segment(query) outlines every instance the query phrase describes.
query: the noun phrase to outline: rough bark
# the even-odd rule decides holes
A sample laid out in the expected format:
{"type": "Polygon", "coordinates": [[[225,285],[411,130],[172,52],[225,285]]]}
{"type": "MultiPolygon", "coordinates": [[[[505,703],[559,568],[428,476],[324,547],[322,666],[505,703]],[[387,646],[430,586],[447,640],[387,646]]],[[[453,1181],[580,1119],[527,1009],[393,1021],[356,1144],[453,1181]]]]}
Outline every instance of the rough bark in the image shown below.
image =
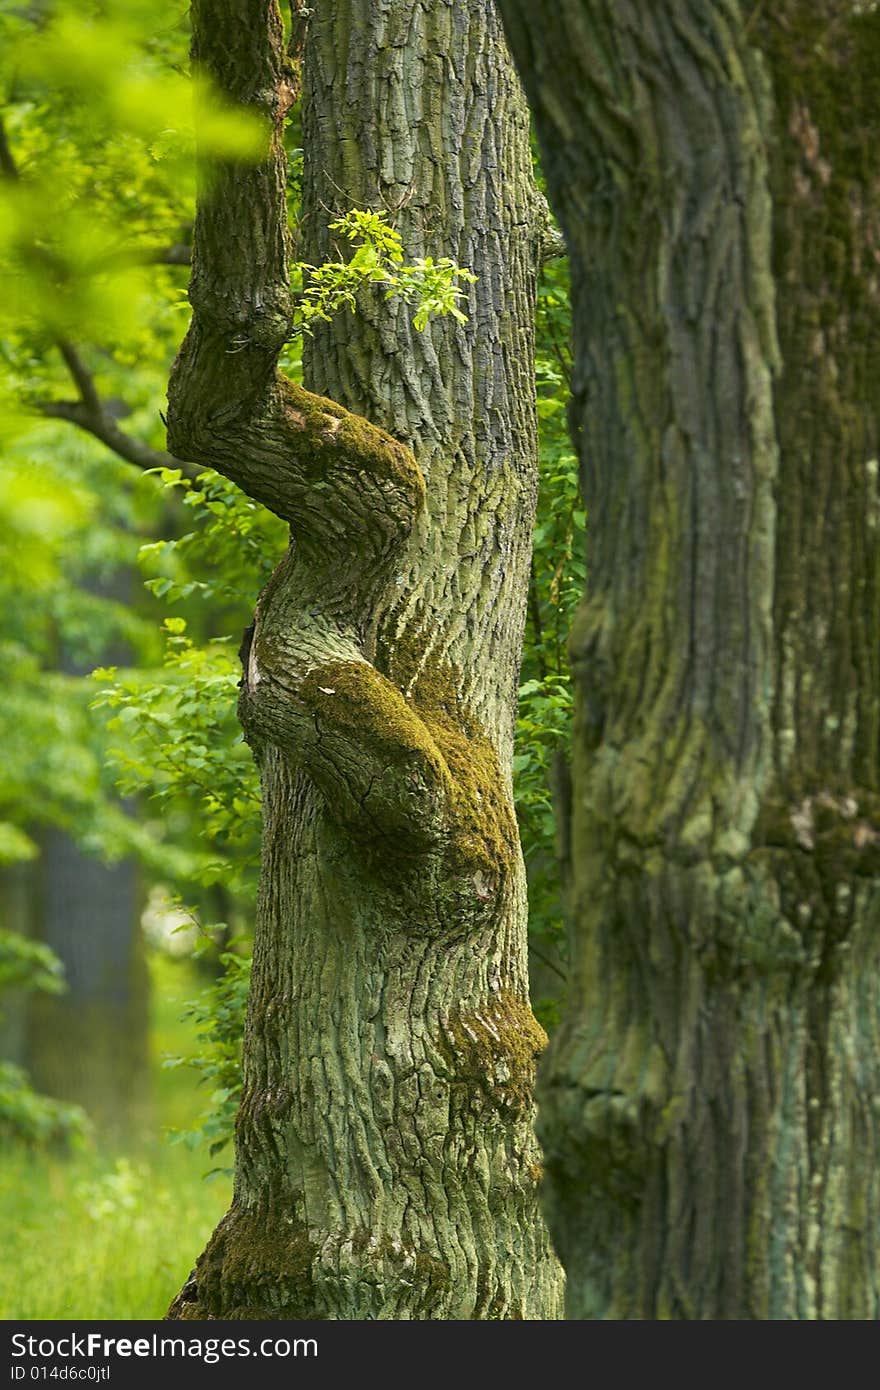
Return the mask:
{"type": "Polygon", "coordinates": [[[511,807],[509,766],[535,492],[531,363],[533,295],[542,224],[531,183],[526,112],[488,0],[425,7],[414,0],[313,6],[303,60],[306,182],[303,259],[317,264],[330,251],[326,222],[353,205],[393,210],[409,256],[448,254],[478,274],[466,327],[447,320],[417,335],[402,308],[367,296],[357,317],[321,329],[308,348],[307,391],[277,376],[276,357],[288,330],[287,243],[281,127],[296,74],[288,68],[276,4],[202,0],[194,6],[194,51],[232,98],[261,108],[274,124],[272,151],[260,167],[218,169],[197,213],[191,297],[195,316],[170,384],[169,447],[182,458],[213,464],[291,524],[291,546],[260,598],[242,684],[240,716],[263,773],[264,845],[232,1206],[171,1309],[171,1317],[354,1318],[536,1318],[558,1314],[561,1277],[537,1207],[538,1155],[531,1128],[534,1061],[545,1040],[527,1005],[524,872],[511,807]]]}
{"type": "Polygon", "coordinates": [[[878,943],[880,884],[878,773],[880,594],[877,559],[878,211],[878,121],[873,91],[880,51],[880,21],[874,7],[796,1],[770,7],[685,0],[563,0],[551,7],[498,0],[539,130],[550,194],[572,254],[576,363],[572,417],[590,523],[590,586],[571,638],[577,689],[573,807],[572,987],[569,1014],[544,1063],[538,1128],[547,1154],[547,1216],[567,1273],[567,1315],[577,1318],[875,1318],[879,1312],[878,943]]]}

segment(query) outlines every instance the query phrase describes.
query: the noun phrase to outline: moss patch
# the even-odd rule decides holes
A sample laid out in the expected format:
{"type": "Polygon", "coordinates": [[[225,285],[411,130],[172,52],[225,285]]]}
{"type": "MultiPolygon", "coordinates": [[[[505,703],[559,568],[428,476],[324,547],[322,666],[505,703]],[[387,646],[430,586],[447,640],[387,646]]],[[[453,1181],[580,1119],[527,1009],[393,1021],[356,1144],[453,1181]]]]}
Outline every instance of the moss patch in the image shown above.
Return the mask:
{"type": "Polygon", "coordinates": [[[340,464],[352,473],[365,472],[375,479],[394,485],[404,493],[414,511],[423,507],[425,499],[424,478],[412,453],[406,446],[364,418],[353,413],[331,400],[312,393],[281,377],[278,386],[282,410],[287,420],[303,433],[304,448],[302,462],[317,481],[332,463],[340,464]]]}
{"type": "Polygon", "coordinates": [[[528,1004],[508,991],[502,991],[480,1008],[451,1014],[446,1021],[445,1048],[452,1064],[455,1079],[484,1094],[494,1107],[506,1111],[520,1113],[531,1108],[537,1058],[547,1045],[548,1037],[535,1018],[528,1004]]]}
{"type": "Polygon", "coordinates": [[[441,755],[424,723],[407,704],[399,689],[367,662],[336,660],[326,663],[310,672],[298,689],[299,698],[311,712],[343,729],[351,729],[391,762],[405,763],[414,754],[422,755],[440,776],[444,770],[441,755]]]}
{"type": "Polygon", "coordinates": [[[286,1214],[243,1207],[234,1203],[213,1234],[192,1275],[170,1310],[169,1317],[190,1320],[201,1318],[239,1320],[316,1319],[312,1266],[316,1251],[303,1224],[286,1214]]]}
{"type": "MultiPolygon", "coordinates": [[[[468,891],[477,903],[493,901],[507,874],[518,847],[518,830],[495,750],[461,702],[457,692],[457,673],[447,666],[420,673],[407,699],[398,684],[365,662],[340,660],[328,662],[308,674],[297,695],[309,711],[339,728],[352,730],[390,765],[398,764],[404,774],[415,758],[423,759],[434,776],[448,783],[451,813],[444,842],[449,874],[457,880],[467,879],[468,891]]],[[[261,659],[261,639],[257,638],[257,657],[261,659]]]]}
{"type": "Polygon", "coordinates": [[[410,700],[443,757],[453,780],[454,827],[448,848],[451,872],[473,878],[476,896],[492,896],[506,874],[519,845],[518,829],[494,748],[460,697],[461,673],[452,665],[424,658],[424,640],[409,633],[395,642],[390,671],[393,682],[409,693],[410,700]]]}

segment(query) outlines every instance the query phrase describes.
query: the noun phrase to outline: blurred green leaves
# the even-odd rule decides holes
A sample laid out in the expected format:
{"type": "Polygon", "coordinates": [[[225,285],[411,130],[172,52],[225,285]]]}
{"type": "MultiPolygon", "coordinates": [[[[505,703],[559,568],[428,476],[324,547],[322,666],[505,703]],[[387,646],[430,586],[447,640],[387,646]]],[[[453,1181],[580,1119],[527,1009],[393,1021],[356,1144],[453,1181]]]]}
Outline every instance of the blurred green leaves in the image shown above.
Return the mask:
{"type": "Polygon", "coordinates": [[[130,0],[107,0],[99,5],[62,3],[0,9],[0,82],[4,119],[0,196],[0,337],[87,340],[109,347],[126,342],[155,311],[155,277],[148,263],[193,220],[196,177],[194,108],[198,106],[199,152],[206,156],[258,160],[268,145],[265,128],[252,112],[227,108],[204,80],[187,75],[187,7],[174,0],[148,7],[130,0]]]}
{"type": "MultiPolygon", "coordinates": [[[[242,1085],[240,1058],[251,966],[250,954],[230,950],[222,953],[220,959],[222,972],[188,1007],[186,1016],[192,1021],[201,1050],[195,1057],[167,1057],[163,1063],[167,1067],[188,1066],[199,1072],[201,1083],[209,1088],[208,1103],[193,1129],[176,1133],[172,1139],[191,1148],[207,1143],[210,1157],[216,1157],[231,1143],[235,1117],[240,1100],[242,1085]]],[[[231,1175],[231,1169],[216,1166],[206,1176],[231,1175]]]]}
{"type": "Polygon", "coordinates": [[[0,928],[0,995],[12,988],[33,989],[51,993],[60,993],[64,990],[63,968],[56,955],[43,943],[24,938],[17,934],[0,928]]]}
{"type": "MultiPolygon", "coordinates": [[[[0,1059],[0,1147],[12,1143],[32,1148],[69,1149],[81,1145],[90,1132],[86,1114],[79,1106],[64,1104],[34,1091],[20,1067],[0,1059]]],[[[64,990],[63,969],[56,955],[45,945],[0,928],[0,1013],[4,994],[11,989],[58,993],[64,990]]]]}
{"type": "Polygon", "coordinates": [[[0,762],[0,864],[34,856],[38,827],[51,823],[72,831],[84,847],[118,858],[142,833],[118,805],[104,761],[104,735],[87,708],[92,691],[74,670],[86,670],[108,646],[124,646],[146,658],[157,646],[153,627],[118,594],[107,592],[106,581],[124,562],[133,563],[138,541],[131,528],[151,513],[156,486],[123,464],[96,458],[96,449],[67,429],[64,450],[58,447],[59,426],[41,425],[26,438],[6,443],[0,463],[0,603],[4,615],[0,641],[0,739],[5,754],[0,762]],[[122,481],[137,481],[137,488],[128,491],[122,481]]]}

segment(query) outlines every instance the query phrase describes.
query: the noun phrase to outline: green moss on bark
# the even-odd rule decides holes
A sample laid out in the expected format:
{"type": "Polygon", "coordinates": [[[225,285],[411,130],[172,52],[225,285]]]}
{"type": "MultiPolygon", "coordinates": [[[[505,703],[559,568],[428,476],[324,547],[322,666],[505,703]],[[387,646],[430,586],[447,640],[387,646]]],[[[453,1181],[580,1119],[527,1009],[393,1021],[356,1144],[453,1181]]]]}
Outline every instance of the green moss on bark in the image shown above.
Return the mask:
{"type": "Polygon", "coordinates": [[[235,1202],[213,1234],[192,1275],[169,1310],[169,1318],[189,1320],[222,1318],[232,1320],[316,1319],[313,1273],[315,1250],[304,1225],[283,1212],[243,1207],[235,1202]]]}
{"type": "Polygon", "coordinates": [[[425,654],[430,649],[418,634],[406,634],[395,641],[390,667],[392,678],[407,694],[450,770],[453,782],[454,828],[449,844],[449,863],[454,873],[486,875],[484,890],[491,895],[509,871],[519,846],[518,829],[496,751],[460,695],[461,675],[454,667],[425,654]]]}
{"type": "MultiPolygon", "coordinates": [[[[422,760],[427,770],[449,789],[449,819],[440,836],[450,874],[470,880],[476,898],[488,901],[494,897],[509,872],[519,844],[516,823],[495,750],[458,698],[454,670],[437,666],[421,673],[409,696],[367,662],[339,660],[325,663],[311,672],[299,686],[298,697],[319,722],[325,720],[346,729],[406,775],[411,775],[413,759],[422,760]]],[[[257,639],[257,661],[269,654],[257,639]]]]}
{"type": "Polygon", "coordinates": [[[356,472],[367,474],[375,480],[394,485],[407,495],[414,513],[425,504],[425,483],[415,458],[406,446],[365,418],[347,410],[328,398],[307,391],[283,377],[279,377],[277,387],[283,415],[303,433],[305,458],[310,472],[318,481],[329,467],[344,465],[356,472]]]}
{"type": "Polygon", "coordinates": [[[451,1062],[455,1079],[485,1097],[494,1109],[517,1113],[531,1109],[537,1059],[547,1044],[547,1035],[535,1018],[528,1004],[507,991],[502,991],[478,1009],[454,1012],[446,1019],[445,1048],[451,1062]]]}
{"type": "Polygon", "coordinates": [[[318,719],[327,719],[337,726],[351,730],[355,736],[378,751],[392,763],[399,763],[403,768],[413,755],[421,755],[440,778],[444,771],[440,753],[425,724],[409,706],[398,689],[367,662],[339,660],[325,663],[311,671],[298,688],[298,697],[318,719]]]}

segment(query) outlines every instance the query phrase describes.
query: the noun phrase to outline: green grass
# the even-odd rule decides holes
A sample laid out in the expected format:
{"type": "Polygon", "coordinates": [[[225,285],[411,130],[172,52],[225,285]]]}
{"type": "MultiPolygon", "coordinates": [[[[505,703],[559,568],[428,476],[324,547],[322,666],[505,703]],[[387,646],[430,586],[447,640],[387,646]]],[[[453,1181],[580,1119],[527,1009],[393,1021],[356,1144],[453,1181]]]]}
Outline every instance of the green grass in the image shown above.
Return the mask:
{"type": "Polygon", "coordinates": [[[219,1185],[204,1185],[199,1175],[205,1161],[180,1149],[138,1158],[87,1155],[67,1162],[18,1156],[4,1159],[0,1176],[0,1226],[4,1230],[3,1255],[0,1265],[0,1319],[161,1319],[227,1204],[219,1185]]]}
{"type": "Polygon", "coordinates": [[[168,1143],[164,1130],[189,1126],[205,1104],[194,1074],[184,1068],[161,1070],[158,1063],[164,1053],[189,1053],[195,1048],[189,1027],[180,1021],[183,1003],[202,987],[188,964],[157,958],[153,960],[154,988],[153,1047],[157,1062],[154,1089],[157,1123],[155,1133],[110,1152],[96,1147],[67,1159],[9,1151],[0,1152],[0,1229],[3,1233],[0,1261],[0,1319],[153,1319],[162,1317],[227,1206],[230,1184],[222,1178],[206,1182],[203,1175],[212,1163],[206,1151],[168,1143]]]}

